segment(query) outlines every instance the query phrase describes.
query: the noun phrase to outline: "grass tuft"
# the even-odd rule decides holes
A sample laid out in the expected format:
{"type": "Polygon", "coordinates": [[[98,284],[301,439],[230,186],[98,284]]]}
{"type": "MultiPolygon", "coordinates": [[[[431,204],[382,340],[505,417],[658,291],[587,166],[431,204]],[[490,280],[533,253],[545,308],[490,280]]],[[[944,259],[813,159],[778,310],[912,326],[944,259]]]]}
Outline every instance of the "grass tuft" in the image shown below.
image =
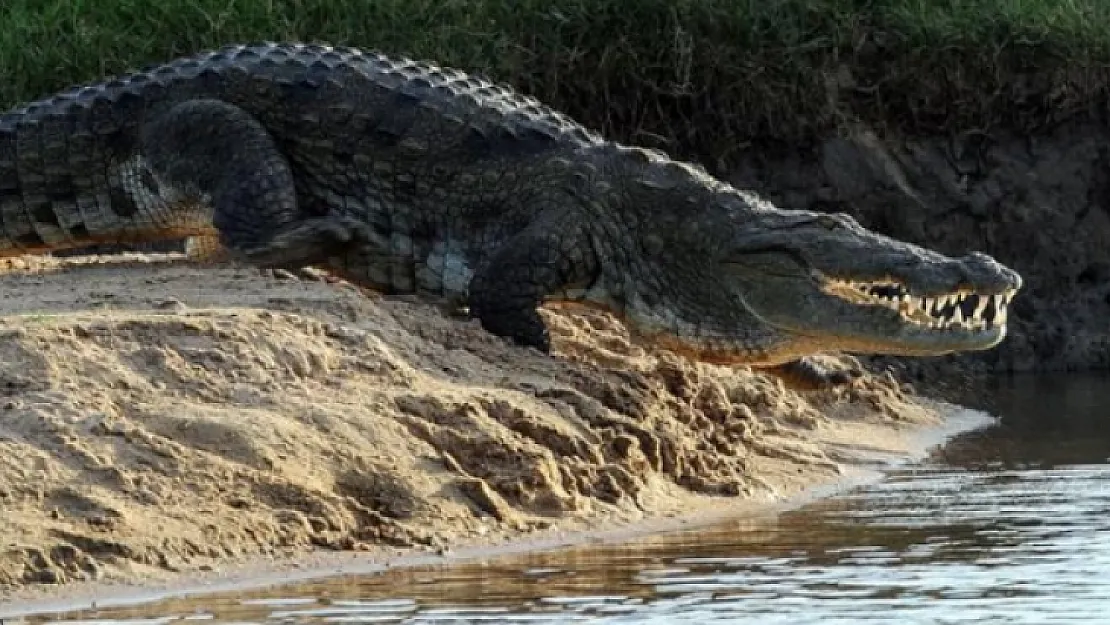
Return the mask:
{"type": "Polygon", "coordinates": [[[0,105],[7,107],[77,83],[233,41],[285,39],[353,45],[429,59],[507,81],[613,137],[720,164],[747,142],[803,144],[855,121],[906,133],[953,133],[1004,128],[1031,133],[1077,115],[1104,116],[1110,79],[1110,3],[1103,0],[158,0],[4,0],[0,10],[0,105]]]}

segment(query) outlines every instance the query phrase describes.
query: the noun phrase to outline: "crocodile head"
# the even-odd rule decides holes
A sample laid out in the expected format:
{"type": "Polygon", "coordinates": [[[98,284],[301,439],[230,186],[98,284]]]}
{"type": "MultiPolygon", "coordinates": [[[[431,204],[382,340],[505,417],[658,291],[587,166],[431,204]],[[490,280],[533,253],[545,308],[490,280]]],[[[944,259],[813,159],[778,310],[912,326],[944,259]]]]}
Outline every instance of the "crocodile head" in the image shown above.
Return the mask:
{"type": "Polygon", "coordinates": [[[1006,335],[1007,307],[1022,283],[1018,274],[981,252],[954,258],[867,230],[847,215],[779,209],[751,194],[716,181],[697,168],[670,162],[640,171],[634,185],[624,185],[621,193],[635,216],[624,229],[633,235],[620,265],[636,268],[622,275],[604,275],[604,292],[610,306],[623,315],[633,333],[654,343],[711,362],[777,365],[816,352],[834,351],[922,356],[991,348],[1006,335]]]}

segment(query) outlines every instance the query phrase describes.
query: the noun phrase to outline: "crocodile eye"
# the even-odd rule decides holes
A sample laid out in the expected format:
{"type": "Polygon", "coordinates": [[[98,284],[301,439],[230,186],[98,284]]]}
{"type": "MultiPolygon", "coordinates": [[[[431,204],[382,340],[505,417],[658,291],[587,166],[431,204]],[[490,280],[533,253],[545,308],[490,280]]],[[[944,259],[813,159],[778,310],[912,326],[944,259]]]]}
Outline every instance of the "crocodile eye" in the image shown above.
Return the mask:
{"type": "Polygon", "coordinates": [[[841,225],[837,219],[830,215],[822,214],[816,218],[817,223],[828,230],[834,230],[840,227],[841,225]]]}

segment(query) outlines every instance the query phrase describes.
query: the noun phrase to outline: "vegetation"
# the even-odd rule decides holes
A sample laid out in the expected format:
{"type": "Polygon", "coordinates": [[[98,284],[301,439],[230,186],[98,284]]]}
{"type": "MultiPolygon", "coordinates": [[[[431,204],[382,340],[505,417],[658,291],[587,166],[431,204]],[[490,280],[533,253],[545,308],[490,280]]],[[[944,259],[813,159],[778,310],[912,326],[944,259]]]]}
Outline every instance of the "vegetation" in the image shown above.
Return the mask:
{"type": "Polygon", "coordinates": [[[1110,79],[1110,3],[1105,0],[112,0],[4,0],[0,5],[0,105],[10,106],[70,85],[231,41],[289,39],[347,44],[430,59],[505,80],[614,137],[698,157],[713,165],[747,142],[803,142],[857,120],[904,133],[944,133],[1007,128],[1032,131],[1076,115],[1103,115],[1110,79]]]}

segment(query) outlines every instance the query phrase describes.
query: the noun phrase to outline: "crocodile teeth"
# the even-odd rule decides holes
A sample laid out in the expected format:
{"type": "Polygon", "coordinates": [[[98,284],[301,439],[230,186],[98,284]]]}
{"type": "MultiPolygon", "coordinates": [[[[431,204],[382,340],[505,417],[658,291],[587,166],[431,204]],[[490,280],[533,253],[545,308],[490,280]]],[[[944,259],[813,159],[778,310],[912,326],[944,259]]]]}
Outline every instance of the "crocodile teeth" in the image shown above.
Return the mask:
{"type": "Polygon", "coordinates": [[[972,317],[977,319],[981,318],[988,304],[989,300],[988,298],[979,297],[979,303],[973,312],[972,317]]]}
{"type": "Polygon", "coordinates": [[[889,279],[871,282],[849,281],[830,281],[828,292],[858,304],[879,306],[897,311],[905,323],[941,331],[983,331],[1003,327],[1008,321],[1008,307],[1016,294],[1013,290],[987,295],[965,289],[961,289],[935,296],[922,296],[911,294],[904,285],[889,279]]]}

